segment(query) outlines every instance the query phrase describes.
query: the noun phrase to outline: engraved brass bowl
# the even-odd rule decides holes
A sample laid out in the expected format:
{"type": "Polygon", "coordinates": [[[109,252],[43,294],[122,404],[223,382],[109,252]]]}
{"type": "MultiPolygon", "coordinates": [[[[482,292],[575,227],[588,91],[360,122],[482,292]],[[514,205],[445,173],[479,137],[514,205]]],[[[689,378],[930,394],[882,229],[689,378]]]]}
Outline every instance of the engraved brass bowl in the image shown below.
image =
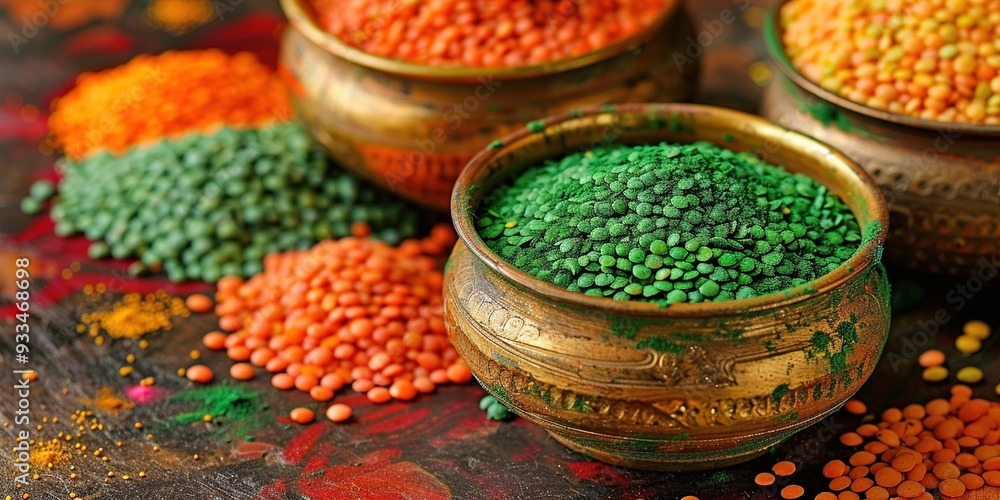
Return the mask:
{"type": "Polygon", "coordinates": [[[677,62],[674,55],[683,54],[688,38],[695,35],[694,27],[680,0],[668,0],[662,13],[634,36],[591,53],[542,65],[511,68],[438,68],[378,57],[356,49],[318,28],[303,0],[280,0],[290,25],[283,35],[279,72],[290,89],[292,105],[307,129],[340,164],[398,194],[446,213],[455,179],[471,158],[493,140],[508,134],[532,120],[584,106],[618,102],[677,101],[692,98],[698,74],[698,62],[677,62]]]}
{"type": "Polygon", "coordinates": [[[521,131],[505,138],[501,147],[480,152],[459,177],[452,197],[452,216],[460,238],[445,269],[445,320],[452,342],[485,389],[521,416],[541,426],[564,445],[609,463],[654,470],[690,470],[720,467],[749,460],[840,407],[872,373],[885,341],[890,320],[887,281],[880,259],[888,212],[876,185],[857,165],[837,151],[806,136],[744,113],[696,105],[628,104],[608,110],[592,109],[546,119],[544,132],[521,131]],[[664,309],[648,303],[615,301],[572,292],[534,278],[512,266],[488,249],[475,230],[473,218],[485,193],[527,167],[609,140],[629,144],[707,140],[737,151],[752,150],[767,161],[812,176],[842,198],[857,217],[866,236],[857,253],[835,271],[805,285],[780,293],[749,299],[715,303],[679,304],[664,309]]]}
{"type": "Polygon", "coordinates": [[[768,16],[764,31],[767,48],[780,72],[766,90],[761,109],[762,115],[782,125],[819,139],[839,149],[861,165],[879,184],[888,201],[891,222],[886,247],[886,262],[921,271],[948,274],[975,274],[985,267],[984,261],[1000,253],[1000,126],[950,123],[925,120],[868,107],[830,92],[806,78],[794,68],[784,52],[778,19],[779,2],[768,16]]]}

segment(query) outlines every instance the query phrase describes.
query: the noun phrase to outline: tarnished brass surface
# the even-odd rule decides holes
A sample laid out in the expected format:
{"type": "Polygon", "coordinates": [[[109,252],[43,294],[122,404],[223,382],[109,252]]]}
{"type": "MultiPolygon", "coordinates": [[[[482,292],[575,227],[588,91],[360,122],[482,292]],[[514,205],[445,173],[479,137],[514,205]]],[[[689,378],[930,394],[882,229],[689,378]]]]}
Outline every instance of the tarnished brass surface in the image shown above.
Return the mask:
{"type": "Polygon", "coordinates": [[[746,114],[704,106],[639,104],[618,106],[611,112],[595,109],[548,119],[543,132],[522,131],[504,139],[504,146],[478,154],[458,179],[452,201],[452,216],[461,239],[451,257],[445,278],[445,314],[451,340],[482,384],[516,413],[543,427],[565,445],[607,462],[648,469],[681,470],[712,468],[745,461],[836,409],[860,387],[875,366],[889,328],[888,287],[879,259],[887,216],[885,203],[871,179],[845,156],[807,137],[746,114]],[[571,292],[524,274],[491,252],[475,232],[473,215],[484,193],[523,168],[583,147],[601,144],[603,138],[631,144],[708,140],[735,150],[753,150],[768,161],[812,176],[846,200],[867,235],[858,253],[836,271],[802,287],[782,293],[740,301],[676,305],[665,309],[646,303],[614,301],[571,292]]]}
{"type": "Polygon", "coordinates": [[[319,29],[304,8],[303,0],[280,0],[290,22],[281,46],[280,73],[291,90],[293,104],[300,120],[340,164],[401,195],[445,212],[454,181],[469,159],[491,141],[523,127],[529,121],[580,107],[605,103],[686,100],[692,96],[698,73],[698,60],[678,65],[673,54],[683,54],[687,38],[694,35],[693,27],[679,0],[671,3],[649,27],[626,40],[590,54],[543,65],[518,68],[436,68],[377,57],[352,48],[319,29]]]}
{"type": "Polygon", "coordinates": [[[887,238],[887,262],[922,271],[951,274],[974,274],[983,267],[983,259],[1000,254],[1000,127],[929,121],[867,107],[829,92],[802,76],[784,55],[776,19],[778,5],[769,16],[764,32],[768,50],[781,72],[771,83],[764,96],[760,113],[782,125],[815,137],[839,149],[861,165],[878,183],[889,202],[891,230],[887,238]]]}

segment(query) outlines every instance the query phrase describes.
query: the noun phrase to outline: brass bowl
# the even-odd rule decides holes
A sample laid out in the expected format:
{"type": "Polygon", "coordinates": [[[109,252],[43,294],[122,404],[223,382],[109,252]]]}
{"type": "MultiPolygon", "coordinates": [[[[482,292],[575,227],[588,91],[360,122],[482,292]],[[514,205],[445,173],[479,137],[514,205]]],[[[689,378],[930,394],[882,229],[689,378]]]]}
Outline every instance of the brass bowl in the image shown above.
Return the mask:
{"type": "Polygon", "coordinates": [[[975,274],[985,266],[984,261],[1000,253],[1000,126],[950,123],[921,119],[868,107],[830,92],[806,78],[793,67],[784,51],[778,19],[779,2],[766,19],[764,34],[766,46],[781,75],[773,79],[765,93],[761,109],[762,115],[782,125],[817,138],[843,151],[873,176],[888,200],[892,228],[887,238],[887,262],[921,271],[948,274],[975,274]]]}
{"type": "Polygon", "coordinates": [[[887,335],[890,317],[887,280],[879,260],[887,218],[886,204],[871,179],[845,155],[808,137],[747,114],[711,107],[688,105],[630,104],[607,110],[593,109],[546,119],[544,132],[521,131],[505,138],[501,147],[480,152],[460,175],[452,197],[452,216],[460,239],[446,268],[444,309],[450,339],[483,386],[516,413],[546,429],[559,442],[602,461],[638,468],[661,470],[690,470],[720,467],[748,460],[839,408],[872,373],[887,335]],[[475,229],[473,218],[484,195],[525,168],[609,140],[629,144],[707,140],[738,151],[752,150],[767,161],[816,178],[843,199],[857,217],[866,236],[858,252],[835,271],[805,285],[784,292],[749,299],[715,303],[681,304],[662,309],[651,303],[614,301],[573,292],[534,278],[512,266],[486,247],[475,229]]]}
{"type": "Polygon", "coordinates": [[[553,115],[584,106],[616,102],[685,100],[693,96],[698,72],[698,60],[687,63],[675,61],[675,54],[684,54],[686,40],[695,32],[680,0],[671,0],[661,15],[636,35],[597,51],[548,64],[515,68],[438,68],[374,56],[353,48],[316,26],[303,0],[280,0],[291,25],[283,35],[279,71],[291,91],[291,100],[299,119],[340,164],[401,195],[442,211],[447,211],[454,180],[472,156],[490,143],[539,117],[553,115]]]}

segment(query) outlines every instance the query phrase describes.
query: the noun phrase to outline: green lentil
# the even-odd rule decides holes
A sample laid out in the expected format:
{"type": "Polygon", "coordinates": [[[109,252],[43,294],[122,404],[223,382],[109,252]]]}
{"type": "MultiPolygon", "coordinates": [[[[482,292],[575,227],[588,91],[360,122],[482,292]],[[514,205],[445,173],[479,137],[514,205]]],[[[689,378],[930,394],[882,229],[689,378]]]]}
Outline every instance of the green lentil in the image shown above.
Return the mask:
{"type": "Polygon", "coordinates": [[[704,142],[689,144],[664,144],[640,146],[609,145],[528,168],[520,176],[488,193],[480,206],[478,230],[489,248],[532,276],[594,296],[654,302],[664,307],[675,303],[743,299],[782,291],[808,282],[832,271],[855,253],[862,230],[845,203],[813,179],[766,163],[749,153],[738,153],[704,142]],[[517,221],[516,229],[503,231],[502,221],[517,221]],[[574,266],[563,265],[563,259],[573,262],[574,266]]]}
{"type": "MultiPolygon", "coordinates": [[[[90,257],[140,258],[133,272],[140,273],[160,265],[172,281],[199,279],[212,282],[224,275],[249,276],[261,271],[264,254],[298,248],[308,248],[322,239],[350,236],[353,223],[365,222],[372,230],[372,237],[394,244],[417,233],[417,210],[332,164],[297,124],[287,123],[259,129],[222,129],[211,135],[193,134],[131,149],[117,156],[106,153],[91,156],[81,162],[61,164],[63,174],[51,212],[59,237],[79,232],[95,242],[89,251],[90,257]]],[[[32,187],[29,199],[38,204],[52,194],[46,180],[32,187]]]]}

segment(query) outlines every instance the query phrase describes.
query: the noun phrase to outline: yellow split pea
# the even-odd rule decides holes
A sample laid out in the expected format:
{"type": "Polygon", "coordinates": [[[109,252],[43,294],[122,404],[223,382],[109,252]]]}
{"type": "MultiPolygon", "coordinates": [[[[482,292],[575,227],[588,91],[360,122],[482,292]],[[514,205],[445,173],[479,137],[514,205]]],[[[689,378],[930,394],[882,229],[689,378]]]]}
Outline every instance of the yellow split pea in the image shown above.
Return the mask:
{"type": "Polygon", "coordinates": [[[948,369],[942,366],[933,366],[925,369],[922,376],[925,381],[932,382],[939,382],[945,380],[948,376],[948,369]]]}
{"type": "Polygon", "coordinates": [[[971,384],[980,382],[984,378],[984,373],[980,368],[972,366],[968,366],[960,369],[956,374],[957,379],[962,382],[971,384]]]}

